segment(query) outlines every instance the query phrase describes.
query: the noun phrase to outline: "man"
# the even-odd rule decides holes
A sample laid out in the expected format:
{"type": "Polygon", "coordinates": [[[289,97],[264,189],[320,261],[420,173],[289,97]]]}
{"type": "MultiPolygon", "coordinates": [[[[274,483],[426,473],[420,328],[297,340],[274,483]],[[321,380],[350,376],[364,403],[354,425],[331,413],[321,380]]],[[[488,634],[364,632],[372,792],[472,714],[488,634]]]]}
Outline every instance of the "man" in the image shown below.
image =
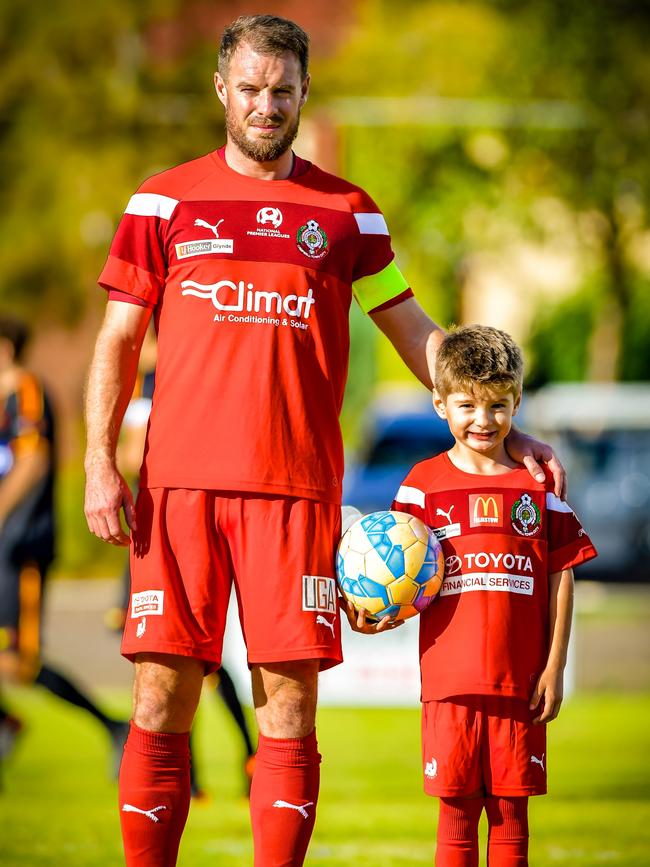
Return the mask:
{"type": "MultiPolygon", "coordinates": [[[[120,804],[127,865],[173,864],[189,806],[187,739],[205,673],[218,667],[230,582],[235,581],[253,681],[253,695],[260,735],[250,804],[257,867],[302,865],[313,826],[318,795],[320,758],[314,731],[318,671],[342,661],[332,558],[339,533],[343,451],[338,419],[346,376],[349,343],[348,311],[353,293],[419,379],[431,388],[427,351],[432,358],[442,332],[420,308],[395,263],[384,218],[365,192],[296,157],[290,149],[309,90],[308,37],[296,24],[273,16],[239,17],[223,34],[214,86],[226,112],[226,147],[147,180],[128,204],[99,283],[109,291],[109,301],[89,377],[86,516],[92,533],[113,544],[130,544],[120,521],[120,508],[133,532],[131,615],[125,629],[123,652],[135,662],[134,713],[122,767],[120,804]],[[134,382],[138,350],[153,310],[159,330],[159,351],[154,398],[137,508],[115,466],[115,440],[134,382]]],[[[522,438],[510,446],[522,457],[522,438]]]]}
{"type": "MultiPolygon", "coordinates": [[[[42,662],[40,653],[42,592],[47,573],[53,559],[55,538],[53,493],[54,483],[54,422],[49,400],[37,378],[22,365],[22,356],[28,337],[28,329],[21,321],[0,315],[0,680],[42,686],[56,696],[90,713],[106,729],[118,762],[129,725],[107,715],[60,672],[42,662]]],[[[0,705],[0,758],[9,751],[22,727],[21,722],[0,705]]]]}

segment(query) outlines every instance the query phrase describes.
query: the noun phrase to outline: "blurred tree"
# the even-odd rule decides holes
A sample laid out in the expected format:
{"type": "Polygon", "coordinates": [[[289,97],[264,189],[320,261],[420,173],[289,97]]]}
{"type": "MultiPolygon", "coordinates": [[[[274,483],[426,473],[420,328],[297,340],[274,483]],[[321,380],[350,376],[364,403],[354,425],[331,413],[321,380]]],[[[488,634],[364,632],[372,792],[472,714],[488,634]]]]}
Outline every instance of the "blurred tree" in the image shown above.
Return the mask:
{"type": "Polygon", "coordinates": [[[188,66],[203,62],[209,47],[173,67],[148,55],[143,37],[149,24],[179,12],[181,0],[96,0],[91,4],[79,4],[73,0],[55,0],[47,4],[0,4],[0,46],[5,61],[0,86],[0,301],[31,319],[44,317],[73,322],[83,311],[113,233],[116,220],[137,179],[211,147],[208,132],[218,126],[217,115],[209,99],[192,101],[192,89],[205,84],[206,95],[212,86],[209,77],[188,75],[188,66]],[[191,135],[179,136],[174,127],[180,118],[191,123],[191,135]]]}
{"type": "MultiPolygon", "coordinates": [[[[570,204],[577,216],[578,238],[596,254],[593,270],[584,282],[587,288],[597,272],[602,291],[595,296],[600,300],[595,323],[601,339],[613,341],[614,347],[604,354],[600,345],[592,345],[591,358],[582,372],[598,378],[650,378],[650,272],[647,255],[642,269],[633,254],[640,241],[648,245],[648,202],[650,191],[650,161],[647,146],[650,130],[650,58],[647,47],[650,36],[650,3],[645,0],[534,0],[498,0],[494,5],[512,21],[507,62],[494,74],[496,83],[518,97],[571,99],[583,109],[587,123],[554,139],[546,150],[550,171],[546,186],[570,204]]],[[[589,331],[584,331],[582,341],[589,340],[589,331]]]]}
{"type": "MultiPolygon", "coordinates": [[[[540,309],[529,317],[534,323],[534,382],[576,377],[607,378],[650,378],[650,292],[650,256],[647,205],[650,169],[646,143],[650,126],[650,4],[645,0],[507,0],[468,3],[425,1],[396,5],[382,0],[364,3],[364,20],[335,60],[319,71],[314,84],[325,93],[346,94],[346,99],[330,99],[331,110],[344,128],[349,175],[374,193],[387,213],[400,261],[426,307],[443,322],[457,321],[463,316],[463,282],[476,252],[507,250],[517,241],[531,241],[547,249],[570,246],[580,263],[578,283],[564,288],[578,293],[555,310],[548,298],[526,300],[540,309]],[[560,332],[572,343],[566,352],[545,357],[549,347],[557,345],[560,332]],[[575,320],[548,335],[568,318],[575,320]]],[[[379,365],[384,377],[394,377],[401,367],[382,345],[379,365]]]]}

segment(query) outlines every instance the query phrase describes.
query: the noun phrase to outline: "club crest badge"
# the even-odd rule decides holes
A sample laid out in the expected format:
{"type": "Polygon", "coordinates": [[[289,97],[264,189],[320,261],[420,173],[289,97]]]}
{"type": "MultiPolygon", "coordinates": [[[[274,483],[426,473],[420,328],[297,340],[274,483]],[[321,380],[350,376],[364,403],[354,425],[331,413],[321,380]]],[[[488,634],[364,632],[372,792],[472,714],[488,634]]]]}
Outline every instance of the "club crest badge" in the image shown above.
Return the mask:
{"type": "Polygon", "coordinates": [[[515,501],[511,510],[511,520],[513,528],[516,532],[523,536],[533,536],[538,532],[541,526],[541,519],[540,510],[534,502],[529,494],[523,493],[520,498],[515,501]]]}
{"type": "Polygon", "coordinates": [[[316,220],[308,220],[307,223],[299,228],[297,234],[296,238],[298,249],[306,256],[313,259],[321,259],[329,252],[328,247],[328,239],[325,231],[321,228],[316,220]]]}

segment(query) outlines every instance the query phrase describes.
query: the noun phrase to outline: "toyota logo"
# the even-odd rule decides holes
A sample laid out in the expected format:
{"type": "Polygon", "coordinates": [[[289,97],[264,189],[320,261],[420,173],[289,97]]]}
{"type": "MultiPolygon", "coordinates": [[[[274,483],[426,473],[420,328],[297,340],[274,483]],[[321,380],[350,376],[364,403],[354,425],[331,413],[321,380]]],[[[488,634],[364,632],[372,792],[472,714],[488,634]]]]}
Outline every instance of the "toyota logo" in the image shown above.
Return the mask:
{"type": "Polygon", "coordinates": [[[284,220],[280,209],[271,207],[263,207],[257,213],[257,223],[261,225],[272,224],[274,228],[278,229],[284,220]]]}
{"type": "Polygon", "coordinates": [[[461,558],[457,555],[451,555],[445,559],[445,573],[448,575],[452,575],[457,573],[461,571],[462,566],[462,562],[461,558]]]}

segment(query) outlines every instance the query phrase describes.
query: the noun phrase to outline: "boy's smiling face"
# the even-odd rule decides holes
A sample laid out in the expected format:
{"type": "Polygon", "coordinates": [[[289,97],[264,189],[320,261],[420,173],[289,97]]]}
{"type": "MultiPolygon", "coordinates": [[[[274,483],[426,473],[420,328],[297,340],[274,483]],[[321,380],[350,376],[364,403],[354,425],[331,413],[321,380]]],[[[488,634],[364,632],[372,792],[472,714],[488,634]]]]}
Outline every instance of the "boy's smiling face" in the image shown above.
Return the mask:
{"type": "Polygon", "coordinates": [[[473,393],[454,392],[443,398],[434,390],[433,399],[434,407],[439,416],[447,420],[451,431],[459,447],[469,449],[487,457],[498,458],[505,450],[504,441],[512,426],[512,419],[520,406],[521,394],[515,394],[510,390],[494,390],[480,389],[473,393]]]}

